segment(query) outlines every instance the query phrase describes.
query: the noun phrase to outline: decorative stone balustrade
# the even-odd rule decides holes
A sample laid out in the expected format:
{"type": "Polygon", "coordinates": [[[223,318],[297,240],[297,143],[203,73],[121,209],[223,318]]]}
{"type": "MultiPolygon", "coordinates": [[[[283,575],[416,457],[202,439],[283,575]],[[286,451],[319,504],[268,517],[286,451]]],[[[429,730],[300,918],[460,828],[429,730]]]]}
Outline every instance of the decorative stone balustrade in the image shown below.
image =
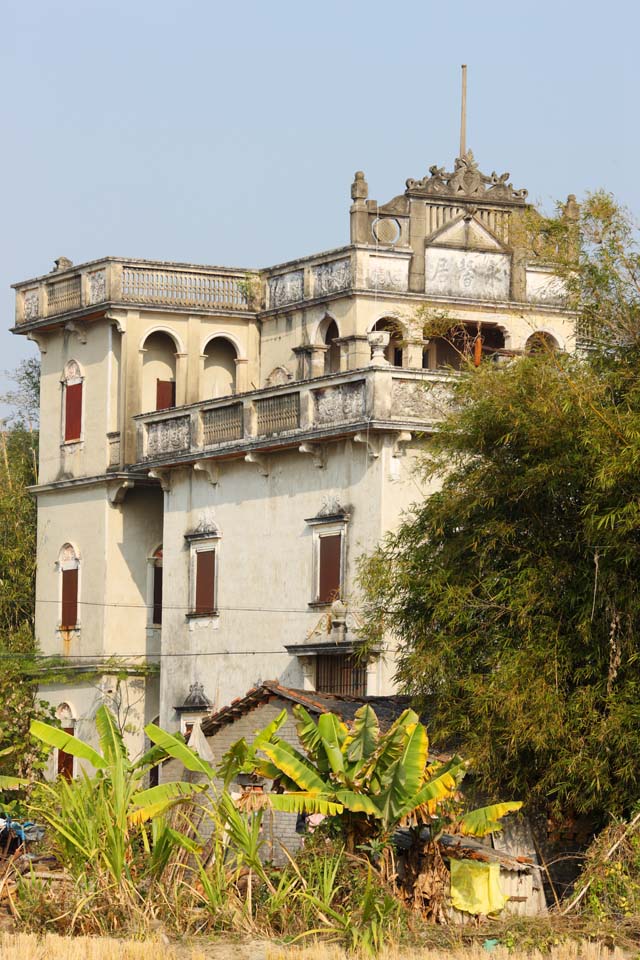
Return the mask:
{"type": "Polygon", "coordinates": [[[125,260],[117,258],[108,258],[74,267],[64,260],[61,268],[46,276],[14,285],[16,292],[16,324],[19,325],[84,310],[103,303],[184,308],[196,311],[219,311],[248,312],[255,308],[250,302],[252,278],[257,275],[238,270],[149,261],[125,260]]]}
{"type": "Polygon", "coordinates": [[[444,371],[410,370],[386,367],[367,367],[359,370],[291,383],[283,387],[272,387],[243,394],[136,416],[140,462],[179,462],[207,454],[240,455],[251,449],[296,446],[305,441],[349,435],[364,430],[425,430],[441,419],[448,403],[450,378],[444,371]]]}
{"type": "Polygon", "coordinates": [[[298,429],[300,416],[300,398],[299,393],[292,393],[270,397],[255,402],[257,436],[273,436],[281,433],[298,429]]]}

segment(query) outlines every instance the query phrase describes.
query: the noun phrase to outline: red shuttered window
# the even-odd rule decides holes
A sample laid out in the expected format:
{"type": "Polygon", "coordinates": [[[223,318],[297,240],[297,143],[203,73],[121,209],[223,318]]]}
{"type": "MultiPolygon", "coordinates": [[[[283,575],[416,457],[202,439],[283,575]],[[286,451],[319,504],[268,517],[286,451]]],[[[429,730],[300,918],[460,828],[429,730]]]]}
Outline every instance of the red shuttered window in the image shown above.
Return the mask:
{"type": "Polygon", "coordinates": [[[156,410],[168,409],[174,407],[176,402],[176,385],[175,381],[166,381],[157,379],[156,386],[156,410]]]}
{"type": "Polygon", "coordinates": [[[323,603],[332,602],[340,596],[341,588],[341,569],[342,533],[319,536],[319,561],[318,594],[317,601],[323,603]]]}
{"type": "Polygon", "coordinates": [[[215,550],[200,550],[195,553],[195,596],[194,613],[199,616],[215,613],[215,550]]]}
{"type": "Polygon", "coordinates": [[[75,441],[81,439],[82,427],[83,382],[78,382],[65,385],[65,425],[64,436],[65,442],[75,441]]]}
{"type": "MultiPolygon", "coordinates": [[[[61,750],[58,750],[57,761],[57,774],[68,780],[73,779],[74,761],[74,756],[61,750]]],[[[74,735],[74,728],[62,728],[62,732],[70,735],[74,735]]]]}
{"type": "Polygon", "coordinates": [[[155,625],[161,625],[162,621],[162,604],[163,582],[163,573],[162,562],[156,560],[153,569],[153,602],[152,623],[155,625]]]}
{"type": "Polygon", "coordinates": [[[76,627],[77,623],[78,597],[78,568],[62,569],[62,598],[61,627],[64,629],[72,629],[76,627]]]}

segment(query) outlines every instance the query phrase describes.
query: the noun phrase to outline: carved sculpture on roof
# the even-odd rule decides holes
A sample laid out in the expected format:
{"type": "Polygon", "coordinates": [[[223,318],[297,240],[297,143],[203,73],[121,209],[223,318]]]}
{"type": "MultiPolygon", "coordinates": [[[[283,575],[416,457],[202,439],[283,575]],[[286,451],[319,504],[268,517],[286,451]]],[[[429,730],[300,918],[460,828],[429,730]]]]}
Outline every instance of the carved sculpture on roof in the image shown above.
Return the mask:
{"type": "Polygon", "coordinates": [[[451,196],[459,198],[481,198],[524,203],[529,192],[525,189],[515,190],[512,184],[508,182],[510,174],[506,172],[499,175],[494,171],[488,176],[481,172],[470,149],[463,156],[456,159],[453,172],[447,172],[445,168],[434,165],[429,168],[429,175],[419,180],[409,178],[406,183],[408,193],[418,193],[428,196],[451,196]]]}

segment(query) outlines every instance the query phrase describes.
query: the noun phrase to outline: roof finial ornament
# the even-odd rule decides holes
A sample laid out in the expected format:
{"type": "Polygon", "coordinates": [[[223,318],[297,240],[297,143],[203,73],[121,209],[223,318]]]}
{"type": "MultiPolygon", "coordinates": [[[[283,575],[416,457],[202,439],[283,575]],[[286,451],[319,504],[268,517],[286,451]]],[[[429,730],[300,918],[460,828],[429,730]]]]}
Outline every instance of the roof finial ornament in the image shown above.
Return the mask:
{"type": "Polygon", "coordinates": [[[466,155],[466,110],[467,88],[467,64],[461,65],[462,73],[461,108],[460,139],[460,148],[459,157],[462,158],[466,155]]]}

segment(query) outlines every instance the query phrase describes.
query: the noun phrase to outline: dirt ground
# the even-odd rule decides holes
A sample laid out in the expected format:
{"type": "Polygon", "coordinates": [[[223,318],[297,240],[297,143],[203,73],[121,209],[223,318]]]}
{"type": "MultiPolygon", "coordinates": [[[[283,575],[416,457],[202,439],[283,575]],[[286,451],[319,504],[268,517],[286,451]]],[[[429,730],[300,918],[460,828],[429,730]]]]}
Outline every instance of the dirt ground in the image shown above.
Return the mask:
{"type": "MultiPolygon", "coordinates": [[[[347,960],[344,950],[336,945],[316,943],[301,947],[284,946],[260,941],[243,941],[229,940],[203,941],[191,946],[164,943],[163,939],[141,942],[101,938],[70,938],[51,935],[41,938],[31,934],[0,934],[0,960],[347,960]]],[[[502,946],[493,946],[488,953],[486,947],[479,943],[464,949],[438,950],[427,947],[394,946],[380,954],[379,960],[490,960],[543,960],[543,955],[537,951],[510,950],[502,946]]],[[[572,942],[560,944],[544,954],[544,960],[628,960],[629,955],[618,949],[611,949],[602,943],[572,942]]]]}

